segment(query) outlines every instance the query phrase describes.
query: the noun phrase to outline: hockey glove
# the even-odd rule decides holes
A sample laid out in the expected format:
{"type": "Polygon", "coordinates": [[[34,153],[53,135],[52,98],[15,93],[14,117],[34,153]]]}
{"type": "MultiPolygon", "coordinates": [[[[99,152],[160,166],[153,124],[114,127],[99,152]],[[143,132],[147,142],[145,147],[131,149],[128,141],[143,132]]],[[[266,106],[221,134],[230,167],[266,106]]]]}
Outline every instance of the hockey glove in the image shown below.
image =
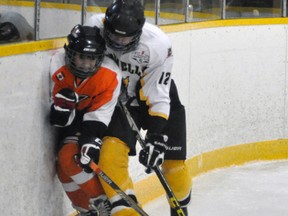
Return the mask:
{"type": "Polygon", "coordinates": [[[97,164],[99,160],[101,145],[102,147],[102,140],[94,137],[95,138],[85,139],[86,140],[80,139],[79,143],[81,146],[81,153],[80,162],[81,166],[85,172],[90,173],[92,172],[91,167],[90,169],[89,165],[92,160],[97,164]]]}
{"type": "Polygon", "coordinates": [[[68,88],[63,88],[57,93],[56,94],[54,98],[54,106],[56,110],[64,110],[62,109],[69,111],[75,109],[78,102],[78,94],[72,90],[68,88]]]}
{"type": "Polygon", "coordinates": [[[52,104],[51,108],[50,119],[50,123],[55,126],[60,127],[65,127],[71,124],[74,119],[75,115],[75,109],[78,102],[78,97],[77,93],[76,93],[70,89],[66,88],[62,88],[54,97],[54,104],[52,104]]]}
{"type": "Polygon", "coordinates": [[[164,161],[164,156],[165,152],[168,148],[166,144],[168,140],[168,136],[167,135],[159,134],[153,134],[147,133],[145,140],[145,148],[140,151],[139,158],[139,162],[145,166],[149,168],[149,167],[153,168],[153,167],[161,165],[164,161]]]}

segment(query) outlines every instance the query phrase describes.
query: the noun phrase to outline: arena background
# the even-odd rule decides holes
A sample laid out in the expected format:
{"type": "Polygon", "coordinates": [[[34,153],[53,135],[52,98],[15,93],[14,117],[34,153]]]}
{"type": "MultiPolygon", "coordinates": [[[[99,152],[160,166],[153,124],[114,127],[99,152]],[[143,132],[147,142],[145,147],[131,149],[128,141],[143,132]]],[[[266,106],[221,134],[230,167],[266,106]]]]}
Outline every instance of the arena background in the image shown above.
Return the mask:
{"type": "MultiPolygon", "coordinates": [[[[257,160],[278,160],[287,159],[287,82],[287,18],[258,18],[247,19],[220,20],[168,25],[162,25],[161,28],[168,34],[172,41],[175,60],[173,77],[178,85],[180,96],[187,110],[188,165],[193,176],[218,168],[242,164],[257,160]]],[[[31,42],[0,45],[0,97],[0,113],[1,125],[0,129],[1,151],[0,204],[1,214],[13,216],[20,215],[56,216],[71,215],[74,211],[66,197],[55,174],[54,163],[54,132],[47,120],[49,109],[49,74],[50,58],[66,41],[65,37],[52,38],[51,31],[42,30],[40,36],[50,38],[31,42]]],[[[140,199],[144,204],[163,194],[163,189],[154,174],[147,176],[135,156],[130,162],[131,174],[136,185],[136,191],[140,199]]],[[[51,8],[45,8],[41,13],[49,26],[54,12],[51,8]]],[[[80,17],[79,10],[65,10],[65,17],[80,17]]],[[[59,21],[56,26],[54,19],[55,32],[64,28],[59,21]]],[[[71,27],[77,22],[71,19],[71,27]]],[[[28,15],[31,8],[27,7],[28,15]]]]}

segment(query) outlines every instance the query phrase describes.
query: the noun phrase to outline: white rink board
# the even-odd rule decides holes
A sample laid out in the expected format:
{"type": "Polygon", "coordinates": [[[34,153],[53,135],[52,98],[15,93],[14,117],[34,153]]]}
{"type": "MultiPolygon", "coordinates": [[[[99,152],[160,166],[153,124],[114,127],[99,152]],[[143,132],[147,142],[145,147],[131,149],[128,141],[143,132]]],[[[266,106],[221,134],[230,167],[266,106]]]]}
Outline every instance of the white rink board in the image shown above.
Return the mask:
{"type": "MultiPolygon", "coordinates": [[[[287,65],[287,25],[267,25],[260,26],[224,27],[194,30],[169,34],[174,46],[175,63],[173,76],[178,85],[180,96],[187,109],[188,141],[188,154],[189,158],[204,152],[231,145],[249,143],[257,141],[272,140],[287,137],[286,93],[287,89],[286,71],[287,65]]],[[[68,215],[72,210],[55,175],[54,164],[53,131],[49,125],[47,119],[49,108],[49,73],[49,61],[53,51],[47,51],[1,58],[0,101],[0,129],[1,153],[0,200],[1,215],[17,216],[22,215],[33,215],[42,216],[53,215],[57,216],[68,215]]],[[[145,177],[144,170],[138,163],[136,157],[131,160],[131,170],[133,179],[137,181],[145,177]]]]}
{"type": "MultiPolygon", "coordinates": [[[[271,26],[258,26],[214,28],[181,33],[185,46],[176,46],[174,76],[180,88],[179,90],[188,108],[188,138],[190,145],[189,154],[192,155],[230,145],[241,144],[287,137],[286,97],[287,83],[286,77],[287,57],[287,26],[275,25],[271,26]],[[186,73],[178,69],[184,66],[188,68],[186,73]],[[185,55],[191,56],[187,61],[185,55]],[[185,65],[190,62],[190,67],[185,65]],[[186,60],[184,64],[180,62],[186,60]],[[185,56],[181,55],[184,51],[185,56]]],[[[178,38],[172,37],[173,43],[177,44],[178,38]]]]}

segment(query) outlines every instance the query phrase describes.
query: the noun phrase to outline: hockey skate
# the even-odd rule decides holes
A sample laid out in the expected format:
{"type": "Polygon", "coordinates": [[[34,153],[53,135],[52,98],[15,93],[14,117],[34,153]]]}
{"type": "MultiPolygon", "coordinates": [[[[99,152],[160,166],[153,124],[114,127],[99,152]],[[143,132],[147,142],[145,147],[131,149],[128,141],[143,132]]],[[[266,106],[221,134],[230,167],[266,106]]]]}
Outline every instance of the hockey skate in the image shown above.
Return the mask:
{"type": "MultiPolygon", "coordinates": [[[[89,206],[91,210],[92,214],[93,212],[95,215],[96,216],[110,216],[111,214],[111,209],[112,207],[106,195],[102,195],[95,198],[93,198],[89,200],[89,206]],[[97,214],[94,213],[99,213],[97,214]]],[[[93,214],[90,216],[95,216],[93,214]]],[[[91,215],[87,215],[89,216],[91,215]]]]}
{"type": "Polygon", "coordinates": [[[80,212],[76,215],[79,216],[111,216],[111,205],[109,201],[105,195],[102,195],[96,198],[93,198],[89,200],[89,205],[90,211],[84,212],[78,211],[80,212]]]}

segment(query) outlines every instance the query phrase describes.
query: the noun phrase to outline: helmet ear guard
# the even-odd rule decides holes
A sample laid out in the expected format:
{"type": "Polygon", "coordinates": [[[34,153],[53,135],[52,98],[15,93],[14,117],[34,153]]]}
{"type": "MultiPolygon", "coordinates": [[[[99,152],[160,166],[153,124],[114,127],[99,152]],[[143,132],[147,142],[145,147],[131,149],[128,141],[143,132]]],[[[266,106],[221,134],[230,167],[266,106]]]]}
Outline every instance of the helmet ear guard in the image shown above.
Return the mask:
{"type": "Polygon", "coordinates": [[[78,25],[74,26],[70,33],[67,37],[68,44],[63,45],[66,53],[65,58],[66,65],[67,64],[74,75],[82,79],[84,79],[95,74],[102,63],[104,57],[105,47],[105,40],[101,37],[99,28],[95,27],[86,26],[82,26],[78,24],[78,25]],[[88,71],[78,67],[75,63],[75,58],[78,53],[81,58],[86,59],[95,60],[95,65],[88,70],[88,71]]]}

